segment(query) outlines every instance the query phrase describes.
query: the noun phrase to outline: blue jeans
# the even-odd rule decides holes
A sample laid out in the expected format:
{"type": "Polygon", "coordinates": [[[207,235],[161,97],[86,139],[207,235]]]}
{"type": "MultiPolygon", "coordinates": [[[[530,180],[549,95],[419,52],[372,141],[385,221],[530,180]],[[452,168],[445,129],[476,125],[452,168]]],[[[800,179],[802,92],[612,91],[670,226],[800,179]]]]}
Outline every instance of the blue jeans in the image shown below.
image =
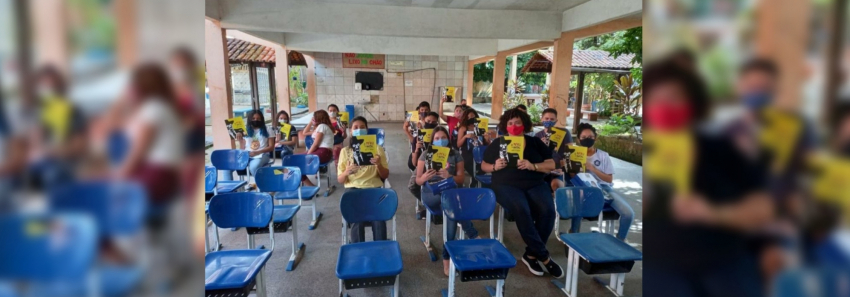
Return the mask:
{"type": "MultiPolygon", "coordinates": [[[[261,167],[269,162],[270,158],[269,154],[263,153],[260,158],[249,158],[248,169],[250,172],[251,176],[255,176],[260,167],[261,167]]],[[[226,181],[233,181],[232,170],[220,170],[225,175],[219,180],[226,181]]]]}
{"type": "MultiPolygon", "coordinates": [[[[441,210],[441,195],[437,195],[433,194],[430,188],[426,186],[421,187],[421,194],[422,202],[429,208],[435,210],[441,210]]],[[[443,223],[446,229],[446,236],[445,241],[455,240],[457,231],[457,222],[444,217],[443,219],[443,223]]],[[[471,221],[460,221],[461,226],[467,237],[468,238],[474,238],[478,236],[478,232],[474,227],[471,221]]],[[[448,260],[450,256],[444,246],[442,255],[443,259],[448,260]]]]}
{"type": "MultiPolygon", "coordinates": [[[[614,191],[610,185],[604,184],[600,184],[600,189],[614,199],[604,202],[619,214],[619,227],[616,237],[621,240],[625,240],[631,225],[633,223],[634,211],[630,205],[626,202],[624,198],[614,191]]],[[[571,220],[571,232],[575,233],[580,231],[581,220],[571,220]]]]}
{"type": "Polygon", "coordinates": [[[549,253],[545,246],[554,227],[555,211],[550,185],[541,180],[539,185],[527,189],[501,184],[493,184],[492,188],[500,205],[514,216],[518,230],[526,245],[526,254],[541,260],[549,259],[549,253]]]}

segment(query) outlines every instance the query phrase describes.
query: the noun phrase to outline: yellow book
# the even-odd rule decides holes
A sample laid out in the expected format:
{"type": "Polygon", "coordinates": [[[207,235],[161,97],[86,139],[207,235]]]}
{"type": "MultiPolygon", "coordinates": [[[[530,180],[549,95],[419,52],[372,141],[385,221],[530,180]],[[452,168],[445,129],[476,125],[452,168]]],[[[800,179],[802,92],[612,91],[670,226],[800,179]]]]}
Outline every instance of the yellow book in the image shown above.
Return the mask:
{"type": "Polygon", "coordinates": [[[567,134],[567,131],[561,128],[553,127],[547,131],[548,137],[548,145],[550,149],[554,152],[558,152],[567,134]]]}
{"type": "Polygon", "coordinates": [[[350,119],[349,113],[344,111],[340,111],[339,113],[338,111],[338,121],[342,123],[344,127],[348,127],[348,126],[350,119]]]}
{"type": "Polygon", "coordinates": [[[278,124],[280,124],[280,128],[281,136],[284,140],[288,139],[292,130],[292,125],[286,123],[282,123],[282,122],[278,124]]]}
{"type": "Polygon", "coordinates": [[[525,144],[525,136],[503,136],[500,145],[500,158],[506,159],[508,166],[517,167],[517,161],[523,159],[523,155],[525,144]]]}
{"type": "Polygon", "coordinates": [[[823,154],[818,154],[814,159],[811,166],[813,170],[814,174],[812,193],[816,199],[834,204],[845,211],[845,215],[850,214],[850,183],[847,182],[850,175],[850,159],[846,158],[840,158],[823,154]]]}
{"type": "Polygon", "coordinates": [[[414,123],[419,122],[419,115],[418,111],[407,111],[407,117],[409,122],[413,122],[414,123]]]}
{"type": "Polygon", "coordinates": [[[225,122],[226,126],[231,137],[231,138],[236,139],[236,134],[239,133],[243,133],[243,135],[246,131],[245,124],[242,118],[243,117],[233,117],[235,118],[226,119],[225,122]]]}
{"type": "Polygon", "coordinates": [[[665,183],[673,187],[674,193],[681,196],[685,196],[691,191],[691,182],[693,163],[694,141],[691,133],[687,131],[673,132],[659,132],[645,131],[643,139],[644,149],[644,168],[648,178],[653,181],[665,183]]]}
{"type": "Polygon", "coordinates": [[[567,165],[567,172],[576,174],[581,173],[586,171],[587,153],[587,148],[582,146],[574,145],[569,145],[565,153],[564,159],[568,160],[567,165]]]}
{"type": "Polygon", "coordinates": [[[484,135],[487,131],[489,127],[489,118],[478,118],[476,119],[477,123],[478,133],[479,136],[484,135]]]}
{"type": "Polygon", "coordinates": [[[801,121],[793,115],[773,108],[767,108],[761,114],[764,125],[761,131],[760,140],[761,144],[771,154],[772,160],[771,168],[775,174],[782,171],[787,167],[794,149],[799,139],[802,127],[801,121]]]}
{"type": "Polygon", "coordinates": [[[453,102],[453,98],[455,98],[457,88],[455,87],[446,87],[446,96],[447,102],[453,102]]]}
{"type": "Polygon", "coordinates": [[[431,146],[426,154],[425,170],[432,169],[438,171],[442,169],[447,168],[447,163],[450,152],[450,148],[446,147],[431,146]]]}
{"type": "Polygon", "coordinates": [[[42,120],[50,130],[55,141],[61,141],[66,138],[68,131],[72,109],[72,105],[67,101],[54,97],[48,99],[45,103],[42,112],[42,120]]]}
{"type": "Polygon", "coordinates": [[[434,129],[426,129],[422,128],[424,129],[420,129],[418,133],[419,139],[420,140],[425,143],[431,143],[432,141],[432,137],[434,129]]]}
{"type": "Polygon", "coordinates": [[[371,159],[377,155],[377,146],[376,135],[363,135],[361,136],[354,136],[353,140],[351,144],[353,162],[358,165],[363,166],[367,165],[371,165],[371,159]]]}

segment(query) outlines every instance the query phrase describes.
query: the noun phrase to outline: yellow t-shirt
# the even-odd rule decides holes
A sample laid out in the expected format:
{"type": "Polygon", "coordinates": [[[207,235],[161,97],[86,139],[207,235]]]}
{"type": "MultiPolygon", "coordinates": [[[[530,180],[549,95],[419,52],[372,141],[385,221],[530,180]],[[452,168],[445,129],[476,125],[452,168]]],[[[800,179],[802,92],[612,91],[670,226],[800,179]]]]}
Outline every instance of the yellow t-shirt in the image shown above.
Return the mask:
{"type": "MultiPolygon", "coordinates": [[[[365,166],[360,166],[360,169],[356,172],[348,176],[344,186],[346,188],[380,188],[384,184],[379,175],[376,165],[367,165],[365,166]]],[[[338,163],[338,176],[344,173],[348,166],[349,162],[352,162],[352,150],[350,147],[346,147],[341,150],[338,163]]],[[[377,150],[377,154],[380,158],[381,167],[388,168],[388,165],[385,153],[382,147],[377,150]]]]}

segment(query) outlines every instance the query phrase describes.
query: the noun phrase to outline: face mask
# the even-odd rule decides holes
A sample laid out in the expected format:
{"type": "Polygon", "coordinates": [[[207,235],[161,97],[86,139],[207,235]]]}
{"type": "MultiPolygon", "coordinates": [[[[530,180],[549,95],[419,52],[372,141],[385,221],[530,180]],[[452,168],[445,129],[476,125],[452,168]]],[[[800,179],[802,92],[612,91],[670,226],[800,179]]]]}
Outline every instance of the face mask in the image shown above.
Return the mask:
{"type": "Polygon", "coordinates": [[[556,125],[556,121],[543,121],[542,123],[545,128],[550,128],[555,126],[556,125]]]}
{"type": "Polygon", "coordinates": [[[368,129],[352,129],[352,135],[355,136],[363,136],[368,134],[368,129]]]}
{"type": "Polygon", "coordinates": [[[595,142],[595,139],[588,138],[586,139],[581,139],[580,142],[581,146],[588,147],[588,148],[593,146],[595,142]]]}
{"type": "Polygon", "coordinates": [[[507,126],[507,131],[509,135],[514,136],[518,136],[522,135],[524,131],[524,127],[523,125],[517,126],[509,126],[511,125],[507,126]]]}
{"type": "Polygon", "coordinates": [[[758,110],[764,108],[772,102],[772,97],[770,93],[764,92],[753,92],[755,93],[748,94],[743,97],[743,104],[747,107],[752,110],[758,110]]]}
{"type": "Polygon", "coordinates": [[[286,119],[279,119],[280,124],[281,123],[285,123],[287,124],[290,122],[286,119]]]}
{"type": "Polygon", "coordinates": [[[337,117],[337,112],[330,112],[330,117],[333,118],[337,117]]]}
{"type": "Polygon", "coordinates": [[[656,129],[660,131],[669,131],[684,128],[688,126],[692,119],[692,114],[690,105],[686,104],[651,104],[644,107],[644,120],[651,129],[656,129]]]}
{"type": "Polygon", "coordinates": [[[263,126],[263,122],[261,121],[251,121],[252,126],[256,128],[259,128],[263,126]]]}
{"type": "Polygon", "coordinates": [[[436,128],[438,124],[436,123],[425,123],[424,126],[424,128],[428,129],[432,129],[436,128]]]}
{"type": "Polygon", "coordinates": [[[440,147],[447,147],[449,142],[449,140],[447,139],[441,139],[437,140],[433,140],[433,145],[440,147]]]}
{"type": "Polygon", "coordinates": [[[420,119],[424,120],[424,119],[426,116],[427,112],[421,112],[419,113],[420,119]]]}

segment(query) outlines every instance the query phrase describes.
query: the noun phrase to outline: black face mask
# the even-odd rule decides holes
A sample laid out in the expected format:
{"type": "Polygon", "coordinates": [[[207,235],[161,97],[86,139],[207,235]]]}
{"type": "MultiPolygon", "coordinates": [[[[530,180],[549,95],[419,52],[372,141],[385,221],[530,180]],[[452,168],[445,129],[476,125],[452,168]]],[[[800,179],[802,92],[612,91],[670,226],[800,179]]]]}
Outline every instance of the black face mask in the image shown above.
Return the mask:
{"type": "Polygon", "coordinates": [[[437,127],[439,125],[436,123],[425,123],[424,126],[424,128],[429,129],[433,129],[437,127]]]}
{"type": "Polygon", "coordinates": [[[424,121],[425,116],[426,118],[427,112],[421,112],[419,113],[420,119],[423,119],[424,121]]]}
{"type": "Polygon", "coordinates": [[[263,126],[263,121],[251,121],[252,126],[256,128],[259,128],[263,126]]]}
{"type": "Polygon", "coordinates": [[[595,139],[585,138],[587,139],[581,139],[580,142],[581,146],[588,147],[588,148],[593,146],[595,142],[595,139]]]}

